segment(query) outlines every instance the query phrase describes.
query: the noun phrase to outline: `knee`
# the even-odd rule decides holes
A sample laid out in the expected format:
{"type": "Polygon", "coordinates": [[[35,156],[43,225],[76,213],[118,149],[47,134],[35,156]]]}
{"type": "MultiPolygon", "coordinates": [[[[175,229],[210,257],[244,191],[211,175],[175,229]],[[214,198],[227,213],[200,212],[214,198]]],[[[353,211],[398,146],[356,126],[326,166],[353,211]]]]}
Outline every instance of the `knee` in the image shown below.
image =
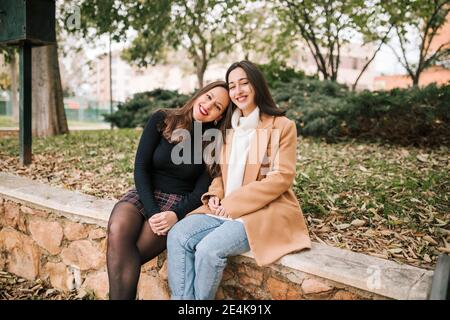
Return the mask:
{"type": "Polygon", "coordinates": [[[168,248],[175,246],[183,246],[184,231],[183,230],[182,221],[178,222],[172,227],[168,233],[167,238],[167,244],[168,248]]]}
{"type": "Polygon", "coordinates": [[[118,203],[114,208],[111,213],[109,220],[107,229],[107,233],[108,243],[111,243],[115,239],[119,239],[125,236],[125,235],[130,228],[134,221],[130,217],[136,214],[137,216],[136,210],[133,205],[126,203],[118,203]]]}
{"type": "Polygon", "coordinates": [[[221,249],[215,246],[207,241],[201,241],[197,246],[195,254],[195,259],[202,263],[205,263],[209,265],[223,265],[226,261],[226,256],[221,249]]]}

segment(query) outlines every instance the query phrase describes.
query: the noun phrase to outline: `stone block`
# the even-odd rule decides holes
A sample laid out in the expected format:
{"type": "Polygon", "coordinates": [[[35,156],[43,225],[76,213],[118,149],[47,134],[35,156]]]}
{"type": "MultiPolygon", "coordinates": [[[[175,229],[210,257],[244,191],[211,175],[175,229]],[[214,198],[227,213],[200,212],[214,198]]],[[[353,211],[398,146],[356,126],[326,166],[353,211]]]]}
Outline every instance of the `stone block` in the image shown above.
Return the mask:
{"type": "Polygon", "coordinates": [[[307,279],[305,280],[304,280],[301,287],[303,291],[304,294],[314,294],[326,292],[332,290],[332,288],[322,282],[315,279],[307,279]]]}
{"type": "Polygon", "coordinates": [[[7,255],[6,261],[7,263],[7,271],[8,271],[29,280],[34,280],[39,275],[40,269],[40,260],[41,254],[38,247],[31,238],[13,229],[7,228],[3,228],[0,232],[0,251],[6,251],[7,255]]]}
{"type": "Polygon", "coordinates": [[[49,213],[41,210],[28,207],[29,206],[21,205],[20,208],[21,213],[33,216],[39,216],[37,217],[47,218],[49,215],[49,213]]]}
{"type": "Polygon", "coordinates": [[[16,228],[19,221],[20,214],[19,211],[19,205],[15,203],[8,201],[4,203],[4,212],[1,218],[3,218],[2,225],[7,226],[9,226],[13,228],[16,228]]]}
{"type": "Polygon", "coordinates": [[[138,286],[138,299],[145,300],[168,300],[170,297],[169,291],[165,281],[159,278],[157,273],[155,272],[150,275],[146,274],[142,274],[138,286]]]}
{"type": "Polygon", "coordinates": [[[36,242],[40,246],[48,251],[52,255],[60,254],[61,250],[60,246],[63,238],[63,230],[61,226],[58,222],[54,221],[48,221],[41,218],[32,218],[29,222],[29,229],[32,237],[36,242]]]}
{"type": "Polygon", "coordinates": [[[289,286],[288,283],[285,282],[279,279],[272,277],[270,277],[267,281],[267,289],[269,290],[270,294],[274,300],[285,300],[286,298],[289,286]]]}
{"type": "Polygon", "coordinates": [[[64,227],[64,234],[66,238],[70,241],[80,240],[83,239],[87,238],[88,234],[88,230],[87,229],[83,224],[70,221],[66,221],[64,227]]]}
{"type": "Polygon", "coordinates": [[[100,272],[91,273],[86,276],[86,280],[83,282],[82,287],[83,289],[91,291],[95,294],[96,298],[102,299],[106,299],[108,298],[109,288],[107,272],[105,271],[98,271],[100,272]]]}
{"type": "Polygon", "coordinates": [[[263,281],[263,272],[257,269],[257,267],[255,266],[240,265],[238,268],[239,276],[239,282],[243,285],[250,285],[261,286],[261,285],[263,281]]]}
{"type": "Polygon", "coordinates": [[[95,247],[89,240],[80,240],[72,242],[67,248],[62,250],[61,255],[63,262],[67,265],[72,265],[77,267],[81,270],[99,269],[101,266],[105,265],[105,257],[100,250],[95,247]]]}
{"type": "Polygon", "coordinates": [[[102,228],[98,228],[91,230],[89,233],[89,239],[95,240],[105,238],[106,236],[106,231],[102,228]]]}
{"type": "Polygon", "coordinates": [[[65,264],[61,263],[55,263],[49,262],[44,267],[46,275],[50,280],[52,287],[65,291],[69,291],[74,289],[74,279],[72,274],[69,269],[65,264]]]}
{"type": "Polygon", "coordinates": [[[335,300],[360,300],[360,297],[357,295],[351,292],[345,291],[338,291],[333,297],[332,299],[335,300]]]}
{"type": "Polygon", "coordinates": [[[167,261],[168,260],[165,260],[162,267],[161,268],[158,273],[160,278],[165,281],[169,280],[168,279],[167,261]]]}

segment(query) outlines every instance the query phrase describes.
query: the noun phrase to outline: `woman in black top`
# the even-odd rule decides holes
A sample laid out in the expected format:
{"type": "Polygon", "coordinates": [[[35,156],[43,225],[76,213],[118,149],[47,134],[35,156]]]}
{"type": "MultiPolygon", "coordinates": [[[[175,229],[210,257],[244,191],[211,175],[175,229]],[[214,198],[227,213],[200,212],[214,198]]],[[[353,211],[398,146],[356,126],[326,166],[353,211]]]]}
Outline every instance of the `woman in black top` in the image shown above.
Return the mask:
{"type": "Polygon", "coordinates": [[[228,106],[230,102],[226,82],[218,81],[207,85],[190,98],[182,108],[161,110],[152,115],[143,131],[136,154],[134,176],[136,188],[128,191],[113,208],[108,225],[107,264],[109,283],[109,299],[135,299],[141,266],[155,257],[165,250],[167,233],[173,225],[191,211],[201,205],[200,196],[207,191],[212,179],[211,175],[214,170],[211,166],[204,166],[202,153],[203,149],[202,136],[196,130],[201,122],[202,132],[208,128],[218,127],[224,131],[231,118],[231,110],[228,106]],[[187,137],[176,138],[177,129],[184,129],[184,133],[189,133],[187,137]],[[189,148],[179,149],[181,141],[186,142],[189,148]]]}

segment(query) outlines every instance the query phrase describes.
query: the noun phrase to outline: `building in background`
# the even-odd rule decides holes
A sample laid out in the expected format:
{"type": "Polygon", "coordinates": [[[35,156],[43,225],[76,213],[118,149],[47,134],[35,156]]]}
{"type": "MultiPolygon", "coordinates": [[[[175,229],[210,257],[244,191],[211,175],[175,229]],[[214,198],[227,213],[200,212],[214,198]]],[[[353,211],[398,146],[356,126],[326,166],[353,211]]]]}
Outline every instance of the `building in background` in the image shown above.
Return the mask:
{"type": "MultiPolygon", "coordinates": [[[[386,76],[379,76],[375,77],[374,82],[374,90],[390,90],[396,88],[407,88],[412,86],[412,79],[407,75],[388,75],[386,76]]],[[[433,66],[423,71],[420,77],[419,82],[419,86],[425,86],[435,82],[438,85],[443,85],[449,83],[450,79],[450,69],[446,68],[442,66],[433,66]]]]}
{"type": "MultiPolygon", "coordinates": [[[[111,67],[112,71],[112,93],[113,101],[118,102],[123,102],[136,93],[162,88],[172,90],[177,90],[181,93],[191,93],[198,87],[197,80],[193,66],[183,50],[170,53],[167,58],[165,63],[140,68],[129,64],[120,57],[121,51],[113,51],[111,67]]],[[[90,86],[89,96],[93,99],[98,100],[101,105],[105,104],[109,104],[110,95],[109,72],[109,55],[103,54],[90,62],[91,68],[88,81],[90,86]]],[[[206,83],[217,80],[223,80],[228,64],[218,63],[211,63],[208,67],[204,78],[206,83]]]]}
{"type": "MultiPolygon", "coordinates": [[[[109,54],[101,54],[93,61],[91,61],[91,68],[88,80],[90,87],[89,95],[94,99],[98,101],[100,105],[104,106],[109,105],[110,97],[110,81],[109,58],[109,54]]],[[[126,99],[131,93],[133,73],[132,67],[120,58],[120,51],[113,51],[112,54],[111,70],[112,76],[112,101],[125,101],[126,99]]]]}
{"type": "MultiPolygon", "coordinates": [[[[425,86],[434,83],[441,85],[446,84],[450,82],[450,56],[444,61],[438,64],[440,65],[433,66],[423,71],[419,79],[419,86],[425,86]]],[[[406,88],[412,86],[412,79],[407,75],[384,75],[375,77],[373,86],[375,90],[390,90],[394,88],[406,88]]],[[[447,17],[446,22],[439,31],[439,32],[433,39],[430,45],[430,54],[433,54],[441,46],[446,44],[450,47],[450,13],[447,17]]]]}
{"type": "MultiPolygon", "coordinates": [[[[367,62],[372,56],[374,52],[374,48],[370,45],[362,46],[356,43],[347,43],[341,48],[337,82],[344,84],[351,88],[354,83],[367,62]]],[[[311,75],[317,74],[317,65],[312,54],[306,44],[300,42],[297,49],[289,60],[289,63],[298,69],[303,70],[306,74],[311,75]]],[[[359,80],[356,89],[361,90],[366,89],[371,90],[373,87],[373,81],[376,76],[376,73],[374,69],[374,63],[372,62],[365,71],[359,80]]]]}

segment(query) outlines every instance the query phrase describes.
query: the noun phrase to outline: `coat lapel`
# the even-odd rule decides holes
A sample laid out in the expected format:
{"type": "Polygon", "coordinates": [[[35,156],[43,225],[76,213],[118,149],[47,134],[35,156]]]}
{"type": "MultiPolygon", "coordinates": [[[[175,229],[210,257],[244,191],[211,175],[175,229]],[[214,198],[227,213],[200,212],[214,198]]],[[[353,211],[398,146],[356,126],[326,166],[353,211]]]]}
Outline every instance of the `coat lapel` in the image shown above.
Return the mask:
{"type": "Polygon", "coordinates": [[[262,114],[260,122],[252,139],[250,143],[250,147],[243,179],[243,186],[253,181],[257,180],[258,175],[265,153],[267,149],[268,142],[270,138],[271,131],[273,124],[274,117],[262,114]]]}
{"type": "Polygon", "coordinates": [[[223,148],[222,149],[220,162],[221,166],[221,171],[223,182],[224,191],[225,193],[227,183],[228,167],[231,151],[231,145],[233,137],[234,131],[233,129],[227,129],[226,134],[226,143],[225,143],[223,148]]]}

